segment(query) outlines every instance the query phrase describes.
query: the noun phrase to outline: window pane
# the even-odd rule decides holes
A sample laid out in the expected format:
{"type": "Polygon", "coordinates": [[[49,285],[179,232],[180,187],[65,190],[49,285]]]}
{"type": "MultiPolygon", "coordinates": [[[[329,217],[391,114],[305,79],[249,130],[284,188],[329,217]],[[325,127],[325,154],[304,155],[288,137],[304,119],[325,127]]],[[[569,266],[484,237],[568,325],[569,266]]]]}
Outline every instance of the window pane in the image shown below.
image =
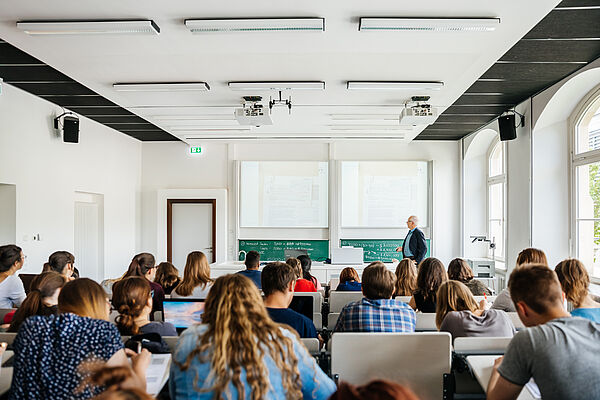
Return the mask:
{"type": "Polygon", "coordinates": [[[490,177],[499,175],[503,174],[503,149],[502,142],[498,142],[493,149],[490,155],[489,164],[489,175],[490,177]]]}
{"type": "MultiPolygon", "coordinates": [[[[498,220],[490,220],[489,225],[490,236],[489,239],[494,240],[496,244],[495,257],[504,258],[504,225],[502,221],[498,220]]],[[[492,256],[492,252],[490,249],[489,255],[492,256]]]]}
{"type": "Polygon", "coordinates": [[[578,257],[588,269],[591,275],[595,277],[600,277],[600,221],[579,221],[577,227],[578,247],[577,251],[578,257]]]}
{"type": "Polygon", "coordinates": [[[600,163],[593,163],[577,167],[577,178],[577,219],[585,219],[600,218],[600,163]]]}
{"type": "Polygon", "coordinates": [[[489,219],[503,220],[503,183],[497,183],[499,184],[489,185],[489,219]]]}
{"type": "Polygon", "coordinates": [[[594,111],[596,112],[591,112],[584,116],[577,127],[576,150],[577,153],[600,149],[600,108],[594,111]]]}

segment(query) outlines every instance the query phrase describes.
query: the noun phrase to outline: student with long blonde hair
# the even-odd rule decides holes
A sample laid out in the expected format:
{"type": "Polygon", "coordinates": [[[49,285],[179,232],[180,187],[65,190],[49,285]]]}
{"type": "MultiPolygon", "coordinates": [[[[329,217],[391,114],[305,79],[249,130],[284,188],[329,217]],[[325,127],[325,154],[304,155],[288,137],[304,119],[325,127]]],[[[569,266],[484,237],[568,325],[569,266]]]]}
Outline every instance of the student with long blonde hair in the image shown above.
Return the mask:
{"type": "Polygon", "coordinates": [[[485,299],[478,305],[471,292],[466,285],[458,281],[451,280],[441,284],[437,293],[436,324],[438,330],[451,333],[453,339],[457,337],[472,337],[476,336],[499,337],[513,337],[515,329],[510,319],[506,313],[500,310],[485,310],[485,299]]]}
{"type": "Polygon", "coordinates": [[[414,260],[407,258],[403,258],[398,264],[395,272],[396,278],[395,291],[394,296],[412,296],[417,287],[416,283],[417,277],[417,273],[416,264],[414,260]]]}
{"type": "Polygon", "coordinates": [[[171,294],[172,298],[188,297],[195,298],[206,298],[214,280],[210,279],[210,267],[205,254],[199,251],[194,251],[188,254],[184,271],[183,279],[171,294]]]}
{"type": "Polygon", "coordinates": [[[273,322],[267,312],[257,287],[250,279],[238,274],[220,276],[214,283],[206,299],[202,324],[188,328],[181,336],[171,364],[170,379],[170,392],[172,400],[195,399],[219,399],[223,398],[240,399],[327,399],[336,389],[334,382],[323,372],[299,340],[297,334],[284,325],[273,322]]]}
{"type": "Polygon", "coordinates": [[[588,319],[596,323],[600,323],[600,304],[592,299],[589,293],[590,280],[588,272],[582,262],[576,259],[568,259],[562,261],[554,268],[564,293],[568,301],[572,302],[575,309],[571,311],[571,315],[588,319]]]}

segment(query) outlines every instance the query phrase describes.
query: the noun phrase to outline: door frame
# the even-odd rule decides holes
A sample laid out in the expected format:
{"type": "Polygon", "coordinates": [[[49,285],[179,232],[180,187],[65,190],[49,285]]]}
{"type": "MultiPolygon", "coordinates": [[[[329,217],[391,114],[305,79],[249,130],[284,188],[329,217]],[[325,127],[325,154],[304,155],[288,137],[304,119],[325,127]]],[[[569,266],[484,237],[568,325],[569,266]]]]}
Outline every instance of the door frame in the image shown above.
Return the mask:
{"type": "Polygon", "coordinates": [[[216,199],[167,199],[167,261],[172,263],[172,208],[173,204],[212,204],[212,228],[211,226],[213,248],[212,249],[212,259],[211,263],[216,263],[216,199]]]}

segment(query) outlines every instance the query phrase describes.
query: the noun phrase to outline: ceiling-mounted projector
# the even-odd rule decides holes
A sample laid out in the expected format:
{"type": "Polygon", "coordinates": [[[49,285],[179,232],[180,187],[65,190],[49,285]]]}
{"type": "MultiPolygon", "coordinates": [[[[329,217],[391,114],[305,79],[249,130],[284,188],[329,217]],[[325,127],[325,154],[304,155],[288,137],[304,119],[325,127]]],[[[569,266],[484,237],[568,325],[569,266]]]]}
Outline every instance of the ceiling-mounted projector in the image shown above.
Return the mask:
{"type": "Polygon", "coordinates": [[[409,106],[410,103],[406,103],[405,106],[400,115],[399,120],[399,125],[430,125],[434,123],[438,117],[438,113],[437,109],[426,103],[422,103],[429,100],[430,96],[413,96],[411,99],[413,104],[409,106]]]}
{"type": "Polygon", "coordinates": [[[270,110],[261,104],[262,96],[244,96],[243,99],[242,108],[235,109],[234,116],[240,125],[249,125],[258,127],[264,125],[272,125],[273,123],[270,114],[270,110]]]}

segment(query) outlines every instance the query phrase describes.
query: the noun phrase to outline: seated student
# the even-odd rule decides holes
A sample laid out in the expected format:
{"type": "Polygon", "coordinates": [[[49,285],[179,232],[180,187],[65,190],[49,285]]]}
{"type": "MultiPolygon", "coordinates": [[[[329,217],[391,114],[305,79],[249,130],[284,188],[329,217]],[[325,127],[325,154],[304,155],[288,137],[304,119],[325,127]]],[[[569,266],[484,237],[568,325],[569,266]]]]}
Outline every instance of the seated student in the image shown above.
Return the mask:
{"type": "Polygon", "coordinates": [[[524,386],[532,377],[540,390],[543,400],[564,399],[600,399],[600,325],[583,318],[572,318],[564,308],[562,288],[554,271],[550,270],[547,265],[535,264],[529,266],[515,269],[510,276],[508,286],[519,317],[527,328],[517,333],[511,341],[503,357],[496,360],[487,391],[487,399],[516,399],[524,386]]]}
{"type": "Polygon", "coordinates": [[[69,280],[76,279],[73,275],[75,270],[74,265],[75,259],[74,255],[67,251],[56,251],[50,255],[48,261],[44,264],[42,272],[54,271],[63,275],[69,280]]]}
{"type": "MultiPolygon", "coordinates": [[[[88,399],[99,393],[101,389],[86,388],[81,391],[82,376],[79,370],[84,363],[90,361],[107,361],[107,366],[123,366],[129,368],[128,354],[123,350],[123,343],[116,327],[108,321],[110,305],[103,289],[95,282],[86,278],[80,278],[67,283],[60,292],[58,300],[59,315],[33,316],[24,321],[14,341],[14,369],[9,399],[88,399]]],[[[150,357],[144,353],[132,357],[136,378],[140,388],[145,389],[145,367],[137,364],[141,357],[150,357]]]]}
{"type": "Polygon", "coordinates": [[[555,267],[555,271],[558,277],[560,283],[568,301],[572,302],[575,309],[571,311],[571,315],[588,319],[596,323],[600,323],[600,303],[594,301],[589,294],[590,279],[587,271],[584,265],[578,259],[568,259],[561,262],[555,267]]]}
{"type": "Polygon", "coordinates": [[[355,386],[344,381],[340,382],[336,391],[329,400],[418,400],[418,397],[407,387],[395,382],[381,379],[377,379],[360,386],[355,386]]]}
{"type": "Polygon", "coordinates": [[[154,281],[162,286],[164,291],[165,295],[171,295],[172,291],[176,288],[181,281],[179,277],[179,272],[173,264],[169,262],[163,262],[158,265],[155,279],[154,281]]]}
{"type": "Polygon", "coordinates": [[[416,289],[416,285],[417,273],[416,264],[414,260],[407,258],[405,258],[398,262],[395,273],[396,277],[396,282],[394,296],[411,296],[416,289]]]}
{"type": "Polygon", "coordinates": [[[301,264],[303,272],[303,278],[308,280],[308,281],[312,282],[317,290],[321,290],[322,286],[316,277],[312,276],[310,272],[312,265],[312,261],[308,255],[301,255],[297,257],[301,264]]]}
{"type": "MultiPolygon", "coordinates": [[[[155,399],[137,386],[137,378],[133,372],[132,368],[127,368],[122,366],[110,367],[103,365],[102,367],[93,369],[88,379],[89,384],[96,387],[104,387],[107,389],[93,399],[96,400],[153,400],[155,399]]],[[[147,357],[146,363],[150,362],[151,358],[147,357]]]]}
{"type": "Polygon", "coordinates": [[[335,291],[361,291],[361,284],[360,279],[357,272],[354,268],[350,267],[346,267],[340,272],[339,283],[335,291]]]}
{"type": "Polygon", "coordinates": [[[237,272],[237,273],[247,277],[254,282],[259,289],[261,289],[261,273],[259,269],[260,265],[260,254],[256,251],[252,250],[247,253],[244,262],[246,266],[246,270],[241,271],[237,272]]]}
{"type": "Polygon", "coordinates": [[[474,278],[473,271],[466,261],[460,258],[455,258],[450,263],[448,267],[448,278],[451,280],[459,281],[467,286],[474,296],[482,296],[486,295],[488,296],[492,295],[492,291],[482,282],[474,278]]]}
{"type": "Polygon", "coordinates": [[[6,309],[20,306],[26,296],[22,281],[15,273],[22,268],[26,258],[23,254],[21,248],[15,245],[4,245],[0,247],[0,308],[6,309]]]}
{"type": "Polygon", "coordinates": [[[213,281],[210,277],[210,267],[205,254],[199,251],[193,251],[187,256],[183,279],[171,294],[171,298],[180,298],[184,297],[205,299],[212,285],[213,281]]]}
{"type": "Polygon", "coordinates": [[[295,329],[301,338],[317,338],[316,328],[311,320],[305,316],[295,311],[288,308],[293,298],[296,275],[291,266],[286,263],[276,262],[267,264],[264,268],[261,275],[262,289],[265,297],[264,303],[272,320],[279,323],[286,324],[295,329]]]}
{"type": "Polygon", "coordinates": [[[297,280],[294,288],[294,292],[316,292],[317,290],[313,283],[303,278],[303,273],[300,261],[296,258],[289,258],[286,260],[286,264],[290,265],[294,271],[296,275],[297,280]]]}
{"type": "MultiPolygon", "coordinates": [[[[545,253],[541,250],[534,248],[526,248],[519,253],[516,262],[516,267],[518,267],[527,264],[535,264],[548,265],[547,259],[545,253]]],[[[508,288],[506,288],[499,293],[491,307],[493,309],[498,309],[507,312],[516,312],[515,305],[511,298],[508,288]]]]}
{"type": "Polygon", "coordinates": [[[151,289],[153,303],[152,312],[150,316],[151,320],[153,320],[154,312],[163,310],[163,303],[165,296],[164,291],[160,284],[154,282],[156,271],[155,257],[149,253],[140,253],[133,258],[127,271],[123,277],[124,278],[132,276],[140,276],[144,278],[149,282],[151,289]]]}
{"type": "Polygon", "coordinates": [[[17,332],[24,320],[31,316],[38,315],[46,316],[58,314],[58,297],[62,288],[67,282],[67,278],[63,275],[53,271],[40,274],[31,281],[31,289],[26,298],[16,312],[13,318],[10,326],[7,331],[10,332],[17,332]]]}
{"type": "Polygon", "coordinates": [[[436,325],[439,331],[451,333],[453,340],[457,337],[473,337],[477,336],[498,337],[511,337],[515,334],[515,329],[510,319],[506,313],[500,310],[485,310],[486,303],[484,299],[479,306],[468,287],[459,281],[450,280],[442,284],[438,290],[437,297],[436,325]]]}
{"type": "Polygon", "coordinates": [[[177,331],[172,323],[155,321],[151,323],[149,318],[152,308],[152,302],[150,285],[147,280],[141,277],[129,277],[114,283],[112,302],[113,306],[119,313],[115,321],[121,335],[125,336],[150,333],[157,333],[163,336],[177,336],[177,331]]]}
{"type": "Polygon", "coordinates": [[[220,276],[215,282],[206,300],[202,323],[189,328],[181,335],[171,364],[169,384],[171,400],[198,399],[244,398],[249,399],[327,399],[336,389],[334,382],[324,373],[300,342],[296,333],[272,321],[267,312],[258,289],[250,280],[239,274],[220,276]]]}
{"type": "Polygon", "coordinates": [[[416,321],[415,312],[405,303],[391,298],[395,289],[395,275],[381,262],[373,262],[363,270],[362,292],[364,296],[362,300],[347,304],[342,310],[334,330],[336,332],[414,332],[416,321]]]}
{"type": "Polygon", "coordinates": [[[414,292],[409,304],[414,310],[424,313],[435,313],[437,302],[437,292],[442,283],[448,280],[447,273],[442,262],[436,258],[430,257],[422,261],[419,267],[417,278],[417,288],[414,292]]]}

